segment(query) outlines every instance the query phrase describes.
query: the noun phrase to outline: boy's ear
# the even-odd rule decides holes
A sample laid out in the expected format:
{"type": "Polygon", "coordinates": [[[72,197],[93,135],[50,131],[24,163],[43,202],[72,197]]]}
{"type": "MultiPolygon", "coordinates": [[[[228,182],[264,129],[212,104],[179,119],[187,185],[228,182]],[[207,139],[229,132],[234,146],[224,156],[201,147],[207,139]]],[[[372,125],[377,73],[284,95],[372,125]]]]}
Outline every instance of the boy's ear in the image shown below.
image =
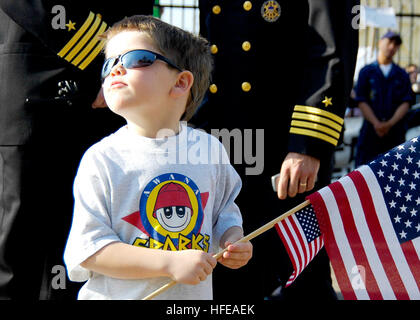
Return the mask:
{"type": "Polygon", "coordinates": [[[171,91],[171,93],[175,95],[175,97],[183,96],[186,92],[188,94],[192,86],[194,81],[194,77],[192,73],[190,71],[184,70],[186,71],[183,71],[178,74],[176,82],[171,91]]]}

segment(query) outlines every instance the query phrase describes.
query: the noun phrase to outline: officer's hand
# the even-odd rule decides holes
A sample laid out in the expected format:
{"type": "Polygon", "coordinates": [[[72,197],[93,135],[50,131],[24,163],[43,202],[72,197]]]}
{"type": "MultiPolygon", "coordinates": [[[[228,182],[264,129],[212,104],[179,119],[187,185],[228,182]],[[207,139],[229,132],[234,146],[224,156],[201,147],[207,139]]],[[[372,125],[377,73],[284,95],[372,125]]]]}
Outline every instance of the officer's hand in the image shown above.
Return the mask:
{"type": "Polygon", "coordinates": [[[319,169],[320,163],[319,159],[307,155],[290,152],[283,161],[278,182],[278,199],[285,199],[288,197],[286,196],[293,197],[298,193],[303,193],[311,190],[314,188],[316,179],[319,169]]]}
{"type": "Polygon", "coordinates": [[[103,90],[102,88],[101,88],[97,95],[96,99],[95,100],[92,104],[92,108],[106,108],[107,106],[107,104],[104,97],[103,90]]]}

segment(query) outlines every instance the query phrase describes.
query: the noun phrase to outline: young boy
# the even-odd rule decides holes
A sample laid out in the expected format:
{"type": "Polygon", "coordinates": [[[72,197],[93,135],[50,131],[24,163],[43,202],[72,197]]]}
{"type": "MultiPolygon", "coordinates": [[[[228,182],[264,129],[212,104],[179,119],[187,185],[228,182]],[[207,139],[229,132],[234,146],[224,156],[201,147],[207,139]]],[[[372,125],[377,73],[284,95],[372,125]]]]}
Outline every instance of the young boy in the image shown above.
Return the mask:
{"type": "Polygon", "coordinates": [[[74,184],[75,204],[73,222],[64,256],[70,279],[74,281],[87,281],[80,291],[78,299],[141,299],[168,282],[170,277],[179,284],[159,295],[157,299],[212,299],[211,273],[217,262],[211,254],[227,246],[228,250],[218,262],[232,269],[245,265],[252,256],[251,242],[231,245],[243,237],[241,214],[234,201],[241,188],[240,178],[229,163],[226,152],[218,140],[205,133],[180,124],[180,119],[188,120],[201,101],[208,87],[212,64],[207,41],[150,16],[135,16],[122,20],[106,32],[105,62],[102,73],[105,100],[111,110],[125,118],[128,124],[91,147],[83,156],[74,184]],[[197,162],[197,150],[201,154],[197,162]]]}

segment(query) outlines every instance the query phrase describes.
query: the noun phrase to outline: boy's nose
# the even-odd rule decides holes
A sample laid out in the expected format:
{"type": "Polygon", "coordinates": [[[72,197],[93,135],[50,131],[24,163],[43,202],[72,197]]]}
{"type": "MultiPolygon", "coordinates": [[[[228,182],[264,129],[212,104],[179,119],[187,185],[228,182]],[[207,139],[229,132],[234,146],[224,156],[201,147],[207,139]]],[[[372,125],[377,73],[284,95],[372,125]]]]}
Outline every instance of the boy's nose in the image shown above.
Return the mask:
{"type": "Polygon", "coordinates": [[[126,73],[126,71],[124,67],[121,63],[122,62],[118,62],[115,66],[112,67],[111,72],[110,71],[111,76],[122,75],[126,73]]]}

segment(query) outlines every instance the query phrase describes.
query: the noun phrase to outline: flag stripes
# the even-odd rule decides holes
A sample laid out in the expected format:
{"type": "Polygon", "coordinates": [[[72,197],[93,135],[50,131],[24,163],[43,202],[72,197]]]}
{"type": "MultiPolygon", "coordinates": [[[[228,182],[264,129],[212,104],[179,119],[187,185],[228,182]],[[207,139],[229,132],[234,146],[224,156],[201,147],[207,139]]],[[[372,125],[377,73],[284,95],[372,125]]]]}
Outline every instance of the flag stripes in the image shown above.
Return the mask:
{"type": "Polygon", "coordinates": [[[325,237],[325,246],[332,263],[340,288],[345,299],[397,299],[401,300],[412,299],[420,299],[419,284],[419,260],[413,243],[409,241],[401,245],[394,230],[381,188],[370,166],[364,166],[352,172],[347,176],[314,194],[309,197],[315,209],[320,225],[321,230],[325,237]],[[359,287],[354,279],[360,279],[364,282],[359,287]]]}
{"type": "Polygon", "coordinates": [[[292,274],[286,282],[286,288],[297,278],[323,246],[324,244],[322,235],[317,233],[318,226],[316,220],[312,207],[308,206],[298,212],[279,222],[275,227],[284,244],[292,263],[294,270],[292,274]]]}
{"type": "MultiPolygon", "coordinates": [[[[407,255],[411,255],[407,251],[403,249],[397,238],[392,226],[388,211],[384,201],[382,192],[373,172],[368,166],[363,166],[359,171],[363,173],[363,177],[357,170],[353,174],[358,177],[361,181],[366,180],[369,184],[373,186],[369,195],[373,202],[377,212],[379,225],[372,225],[370,230],[376,230],[372,228],[379,228],[386,242],[387,247],[390,250],[391,258],[390,262],[395,263],[398,272],[402,275],[401,278],[406,288],[411,299],[415,298],[420,300],[420,277],[415,278],[411,270],[419,270],[420,266],[420,261],[418,260],[409,266],[407,259],[407,255]]],[[[382,252],[382,249],[377,251],[382,252]]],[[[375,234],[380,232],[374,232],[375,234]]],[[[391,278],[394,279],[395,276],[391,278]]],[[[365,183],[364,186],[366,188],[365,183]]]]}

